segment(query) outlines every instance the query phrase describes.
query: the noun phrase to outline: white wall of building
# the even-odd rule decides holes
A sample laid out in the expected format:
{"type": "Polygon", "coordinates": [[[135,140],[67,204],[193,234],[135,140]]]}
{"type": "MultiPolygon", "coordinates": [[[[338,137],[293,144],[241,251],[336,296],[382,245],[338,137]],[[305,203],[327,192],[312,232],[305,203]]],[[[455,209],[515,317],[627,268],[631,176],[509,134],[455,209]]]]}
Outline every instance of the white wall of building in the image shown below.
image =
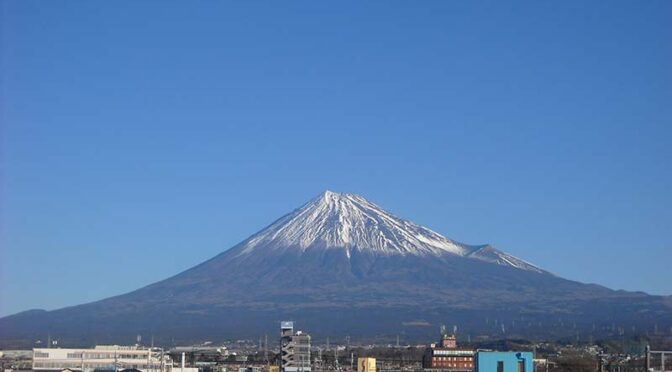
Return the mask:
{"type": "Polygon", "coordinates": [[[70,369],[86,372],[92,372],[96,370],[112,370],[120,371],[124,369],[137,369],[144,372],[163,372],[168,372],[171,363],[161,362],[160,356],[148,349],[131,346],[113,346],[97,346],[93,349],[33,348],[33,370],[40,371],[70,369]]]}

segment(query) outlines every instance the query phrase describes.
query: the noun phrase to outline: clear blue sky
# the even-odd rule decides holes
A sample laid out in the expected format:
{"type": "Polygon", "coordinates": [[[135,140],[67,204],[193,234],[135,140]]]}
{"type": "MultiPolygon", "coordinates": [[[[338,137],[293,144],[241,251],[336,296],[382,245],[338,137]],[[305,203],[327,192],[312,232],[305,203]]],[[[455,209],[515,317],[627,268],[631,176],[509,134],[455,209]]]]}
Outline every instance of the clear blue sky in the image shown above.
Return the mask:
{"type": "Polygon", "coordinates": [[[225,250],[326,189],[358,193],[398,215],[427,226],[451,238],[471,244],[489,243],[567,278],[624,289],[672,295],[672,1],[534,1],[517,3],[456,1],[315,2],[15,1],[2,0],[1,32],[2,136],[0,315],[35,308],[53,309],[120,294],[175,274],[225,250]]]}

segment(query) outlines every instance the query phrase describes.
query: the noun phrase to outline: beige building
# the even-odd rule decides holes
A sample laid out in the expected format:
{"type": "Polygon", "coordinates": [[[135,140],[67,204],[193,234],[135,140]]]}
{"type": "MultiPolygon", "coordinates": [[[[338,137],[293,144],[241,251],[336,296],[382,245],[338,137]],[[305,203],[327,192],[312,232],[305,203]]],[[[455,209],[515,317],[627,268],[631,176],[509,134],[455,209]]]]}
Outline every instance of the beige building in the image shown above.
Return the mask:
{"type": "Polygon", "coordinates": [[[367,357],[365,358],[358,358],[357,365],[357,372],[376,372],[376,359],[367,357]]]}
{"type": "Polygon", "coordinates": [[[105,345],[107,346],[97,346],[92,349],[39,348],[33,349],[33,371],[49,371],[69,369],[75,371],[90,372],[97,371],[121,371],[125,369],[135,369],[145,372],[170,372],[172,364],[166,356],[162,361],[160,353],[153,352],[149,349],[133,346],[105,345]]]}

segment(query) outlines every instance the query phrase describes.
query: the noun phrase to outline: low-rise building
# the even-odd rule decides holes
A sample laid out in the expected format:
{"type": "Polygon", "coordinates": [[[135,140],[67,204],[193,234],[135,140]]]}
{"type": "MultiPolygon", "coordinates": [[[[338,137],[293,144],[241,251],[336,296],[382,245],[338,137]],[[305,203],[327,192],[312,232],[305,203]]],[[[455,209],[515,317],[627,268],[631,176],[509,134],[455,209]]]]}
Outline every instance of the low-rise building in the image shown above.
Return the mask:
{"type": "Polygon", "coordinates": [[[357,372],[376,372],[376,358],[365,357],[363,358],[358,358],[357,363],[357,372]]]}
{"type": "Polygon", "coordinates": [[[477,351],[475,358],[475,372],[534,372],[534,357],[532,352],[518,352],[512,351],[508,352],[486,351],[477,351]]]}
{"type": "Polygon", "coordinates": [[[433,344],[425,350],[423,357],[423,368],[455,372],[470,372],[474,370],[474,350],[468,349],[461,349],[457,347],[456,336],[443,334],[441,341],[437,344],[433,344]]]}
{"type": "Polygon", "coordinates": [[[36,371],[59,371],[67,369],[74,371],[90,372],[97,371],[121,371],[127,369],[134,369],[143,372],[170,372],[171,364],[167,359],[161,359],[161,354],[152,352],[152,350],[135,346],[127,346],[110,345],[106,346],[97,346],[92,349],[41,348],[33,348],[33,358],[32,369],[36,371]]]}

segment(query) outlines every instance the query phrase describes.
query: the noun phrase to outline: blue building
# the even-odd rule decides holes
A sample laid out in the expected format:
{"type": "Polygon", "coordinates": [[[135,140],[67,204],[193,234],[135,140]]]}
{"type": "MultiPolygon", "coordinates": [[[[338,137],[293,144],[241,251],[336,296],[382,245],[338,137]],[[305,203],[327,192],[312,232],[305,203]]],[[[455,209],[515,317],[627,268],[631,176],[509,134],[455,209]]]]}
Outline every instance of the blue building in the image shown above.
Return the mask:
{"type": "Polygon", "coordinates": [[[483,351],[477,351],[476,355],[474,368],[475,372],[534,372],[533,365],[533,352],[505,352],[483,351]]]}

